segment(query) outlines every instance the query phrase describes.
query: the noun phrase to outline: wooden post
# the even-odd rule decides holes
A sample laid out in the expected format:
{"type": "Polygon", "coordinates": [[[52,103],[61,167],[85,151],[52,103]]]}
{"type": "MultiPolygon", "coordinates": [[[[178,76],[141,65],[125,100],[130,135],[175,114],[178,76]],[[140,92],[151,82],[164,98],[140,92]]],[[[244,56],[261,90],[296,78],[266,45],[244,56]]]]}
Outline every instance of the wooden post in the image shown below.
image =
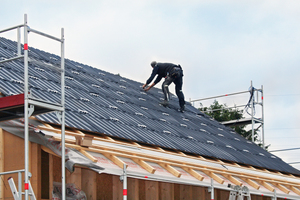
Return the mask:
{"type": "Polygon", "coordinates": [[[31,185],[37,199],[41,199],[41,160],[41,150],[40,145],[35,143],[31,143],[30,148],[31,146],[30,157],[30,164],[31,168],[30,172],[32,173],[32,176],[30,180],[31,185]]]}
{"type": "Polygon", "coordinates": [[[174,198],[174,184],[172,183],[159,182],[159,199],[169,200],[173,200],[174,198]]]}
{"type": "Polygon", "coordinates": [[[92,200],[97,200],[97,174],[96,172],[89,169],[82,168],[81,171],[82,178],[81,179],[82,183],[81,184],[81,189],[86,193],[87,199],[92,200]]]}
{"type": "Polygon", "coordinates": [[[123,184],[120,180],[120,176],[113,175],[113,200],[119,200],[123,199],[123,184]]]}
{"type": "Polygon", "coordinates": [[[139,180],[134,178],[127,178],[127,184],[128,182],[127,187],[128,187],[127,190],[128,191],[127,196],[129,200],[139,200],[139,180]]]}
{"type": "Polygon", "coordinates": [[[52,154],[49,154],[49,199],[53,199],[52,198],[53,185],[54,179],[53,171],[54,167],[53,156],[52,154]]]}
{"type": "Polygon", "coordinates": [[[159,185],[157,181],[145,181],[145,194],[146,200],[155,200],[159,199],[159,185]]]}
{"type": "Polygon", "coordinates": [[[70,183],[75,184],[75,187],[81,189],[81,168],[77,167],[75,167],[74,169],[74,173],[73,171],[72,173],[67,170],[66,171],[66,183],[70,183]]]}

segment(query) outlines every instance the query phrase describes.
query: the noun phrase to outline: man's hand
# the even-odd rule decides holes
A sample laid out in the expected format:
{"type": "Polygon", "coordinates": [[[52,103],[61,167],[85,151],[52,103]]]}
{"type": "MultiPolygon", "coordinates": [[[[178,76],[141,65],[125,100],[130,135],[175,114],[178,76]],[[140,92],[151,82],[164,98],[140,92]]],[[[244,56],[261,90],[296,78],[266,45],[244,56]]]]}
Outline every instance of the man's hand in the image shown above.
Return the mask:
{"type": "Polygon", "coordinates": [[[152,87],[148,87],[143,90],[146,92],[152,87]]]}
{"type": "Polygon", "coordinates": [[[147,84],[143,85],[144,92],[145,90],[146,92],[152,88],[155,84],[156,83],[152,83],[148,88],[147,86],[147,84]],[[146,86],[147,88],[145,88],[146,86]]]}

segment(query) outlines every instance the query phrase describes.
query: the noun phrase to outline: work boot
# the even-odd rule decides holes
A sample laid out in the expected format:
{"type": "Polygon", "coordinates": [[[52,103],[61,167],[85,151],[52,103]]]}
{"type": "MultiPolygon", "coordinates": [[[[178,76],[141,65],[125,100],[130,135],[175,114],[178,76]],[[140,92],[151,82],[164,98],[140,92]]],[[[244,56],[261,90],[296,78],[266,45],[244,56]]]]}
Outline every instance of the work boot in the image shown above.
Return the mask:
{"type": "Polygon", "coordinates": [[[180,106],[180,110],[179,108],[178,111],[183,113],[185,110],[185,106],[184,104],[181,108],[180,106]]]}
{"type": "Polygon", "coordinates": [[[160,102],[161,105],[165,107],[167,107],[169,103],[167,100],[163,100],[165,101],[160,102]]]}

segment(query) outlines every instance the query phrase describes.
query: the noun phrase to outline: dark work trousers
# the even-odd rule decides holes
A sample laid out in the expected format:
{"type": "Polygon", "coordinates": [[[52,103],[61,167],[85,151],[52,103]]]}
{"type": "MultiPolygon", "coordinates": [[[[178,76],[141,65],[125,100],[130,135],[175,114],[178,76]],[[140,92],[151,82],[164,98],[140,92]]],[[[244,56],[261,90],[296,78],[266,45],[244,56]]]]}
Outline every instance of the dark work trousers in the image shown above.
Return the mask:
{"type": "Polygon", "coordinates": [[[165,80],[162,85],[162,90],[164,94],[165,100],[168,101],[169,101],[170,97],[169,89],[168,87],[173,81],[175,85],[175,88],[176,94],[179,100],[179,104],[181,108],[183,107],[185,103],[184,99],[184,95],[182,91],[182,87],[183,83],[182,79],[182,75],[177,76],[179,77],[175,77],[167,76],[165,79],[165,80]]]}

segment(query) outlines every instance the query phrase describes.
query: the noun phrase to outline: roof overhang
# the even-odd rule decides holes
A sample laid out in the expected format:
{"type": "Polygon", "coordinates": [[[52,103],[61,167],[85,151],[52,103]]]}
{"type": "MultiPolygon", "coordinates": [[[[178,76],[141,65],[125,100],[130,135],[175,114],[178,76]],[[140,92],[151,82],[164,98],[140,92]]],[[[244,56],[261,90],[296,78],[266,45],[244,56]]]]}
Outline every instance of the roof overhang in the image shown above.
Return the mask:
{"type": "MultiPolygon", "coordinates": [[[[72,152],[78,153],[83,156],[83,161],[78,159],[74,156],[75,161],[70,160],[76,165],[80,166],[84,165],[100,173],[104,173],[116,175],[122,175],[124,163],[129,177],[141,179],[193,185],[207,187],[211,187],[211,183],[216,188],[224,190],[230,190],[227,184],[248,186],[251,194],[261,195],[273,197],[276,190],[276,196],[283,198],[299,198],[300,194],[300,179],[292,175],[285,175],[278,172],[273,172],[266,170],[257,169],[250,166],[246,167],[233,163],[227,163],[220,161],[214,161],[206,159],[200,156],[193,156],[187,155],[181,152],[170,152],[160,148],[154,148],[146,147],[134,142],[128,143],[115,140],[107,136],[104,137],[86,134],[76,129],[66,131],[66,147],[72,152]]],[[[31,141],[36,141],[37,138],[54,141],[61,142],[61,137],[60,130],[48,124],[43,124],[35,120],[31,120],[31,123],[35,128],[31,130],[31,141]],[[40,131],[43,133],[35,137],[40,131]]],[[[0,127],[9,132],[14,134],[18,134],[22,138],[22,123],[14,121],[0,123],[0,127]]],[[[50,145],[43,144],[42,150],[55,155],[60,156],[60,151],[50,145]]]]}

